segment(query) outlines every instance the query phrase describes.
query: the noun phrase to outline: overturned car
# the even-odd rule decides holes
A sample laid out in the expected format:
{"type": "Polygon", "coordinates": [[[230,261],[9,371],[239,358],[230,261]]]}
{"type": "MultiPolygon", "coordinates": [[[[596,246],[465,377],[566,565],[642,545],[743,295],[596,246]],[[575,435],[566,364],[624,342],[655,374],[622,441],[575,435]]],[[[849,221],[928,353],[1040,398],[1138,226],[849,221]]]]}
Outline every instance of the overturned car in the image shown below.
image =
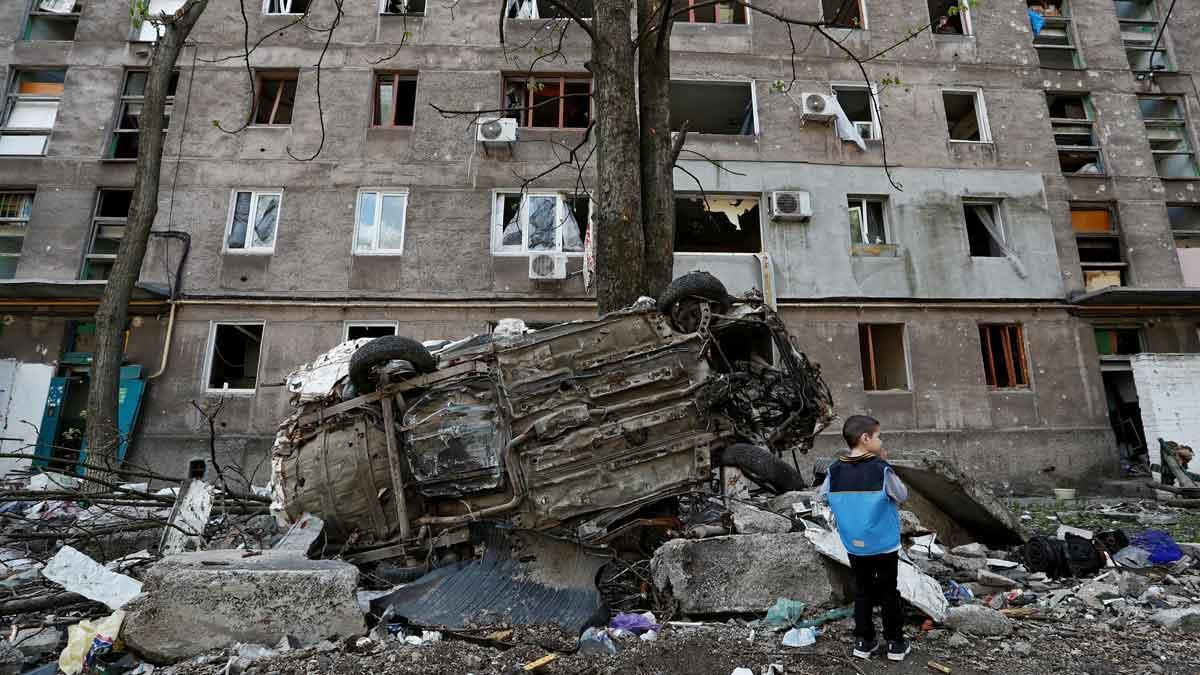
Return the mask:
{"type": "Polygon", "coordinates": [[[768,490],[783,491],[805,487],[792,453],[808,451],[816,433],[832,419],[832,398],[816,367],[795,347],[781,319],[756,293],[734,300],[711,274],[695,272],[676,279],[661,297],[597,319],[570,322],[540,330],[478,336],[450,344],[427,345],[398,335],[343,344],[288,377],[296,411],[281,424],[273,451],[272,492],[276,507],[294,521],[307,511],[324,517],[327,537],[363,560],[395,558],[417,571],[471,557],[470,522],[490,521],[521,529],[563,534],[580,543],[594,543],[650,505],[703,488],[713,480],[713,466],[735,466],[768,490]]]}

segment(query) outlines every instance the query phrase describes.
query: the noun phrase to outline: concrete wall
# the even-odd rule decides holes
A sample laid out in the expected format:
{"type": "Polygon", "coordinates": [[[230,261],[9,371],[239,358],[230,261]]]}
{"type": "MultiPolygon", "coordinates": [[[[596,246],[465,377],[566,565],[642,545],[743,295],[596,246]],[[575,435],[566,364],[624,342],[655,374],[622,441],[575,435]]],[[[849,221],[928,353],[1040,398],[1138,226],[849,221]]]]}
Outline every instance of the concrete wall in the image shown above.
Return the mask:
{"type": "MultiPolygon", "coordinates": [[[[1195,448],[1200,447],[1200,354],[1139,354],[1132,358],[1133,371],[1151,464],[1161,464],[1159,439],[1175,442],[1195,448]]],[[[1194,471],[1196,466],[1188,466],[1194,471]]]]}

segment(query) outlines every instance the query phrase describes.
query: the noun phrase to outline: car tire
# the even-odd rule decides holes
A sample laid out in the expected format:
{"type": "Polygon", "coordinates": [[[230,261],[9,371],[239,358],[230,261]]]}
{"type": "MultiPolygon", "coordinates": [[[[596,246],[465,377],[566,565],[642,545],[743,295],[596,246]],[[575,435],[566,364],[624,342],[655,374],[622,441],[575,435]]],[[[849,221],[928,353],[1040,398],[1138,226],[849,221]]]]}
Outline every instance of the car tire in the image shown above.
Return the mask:
{"type": "Polygon", "coordinates": [[[776,493],[803,490],[808,487],[799,471],[765,449],[749,444],[739,443],[727,447],[713,454],[713,462],[714,466],[724,466],[737,468],[755,483],[776,493]]]}
{"type": "Polygon", "coordinates": [[[428,373],[436,370],[436,360],[421,343],[411,338],[400,336],[383,336],[368,342],[355,351],[350,360],[349,369],[350,379],[359,395],[373,392],[377,384],[377,377],[372,370],[374,366],[394,360],[404,360],[409,362],[418,373],[428,373]]]}
{"type": "Polygon", "coordinates": [[[687,306],[707,300],[713,305],[712,310],[717,313],[728,313],[732,305],[731,299],[723,283],[710,273],[702,271],[694,271],[673,280],[659,297],[657,304],[659,312],[670,317],[675,328],[683,332],[695,332],[697,325],[697,316],[693,308],[687,306]]]}

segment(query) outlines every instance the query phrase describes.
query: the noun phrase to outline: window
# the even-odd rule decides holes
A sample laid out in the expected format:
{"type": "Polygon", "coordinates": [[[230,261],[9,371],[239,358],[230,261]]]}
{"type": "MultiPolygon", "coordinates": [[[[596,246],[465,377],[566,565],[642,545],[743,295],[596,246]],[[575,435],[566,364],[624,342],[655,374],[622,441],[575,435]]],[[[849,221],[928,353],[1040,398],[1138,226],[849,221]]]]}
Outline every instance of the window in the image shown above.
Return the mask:
{"type": "Polygon", "coordinates": [[[211,392],[254,392],[256,385],[264,326],[261,322],[231,323],[211,323],[208,345],[206,376],[206,389],[211,392]]]}
{"type": "MultiPolygon", "coordinates": [[[[505,15],[507,19],[538,19],[569,18],[570,15],[550,3],[542,2],[538,0],[506,0],[505,15]]],[[[591,0],[560,0],[560,4],[568,5],[580,18],[593,18],[593,8],[591,0]]]]}
{"type": "Polygon", "coordinates": [[[132,190],[114,189],[101,189],[98,194],[92,222],[92,233],[88,251],[85,257],[81,278],[87,280],[104,280],[108,278],[124,234],[132,195],[132,190]]]}
{"type": "Polygon", "coordinates": [[[0,155],[45,155],[50,132],[54,127],[65,83],[66,70],[62,69],[50,70],[23,70],[15,73],[6,98],[3,116],[3,124],[0,128],[0,155]]]}
{"type": "Polygon", "coordinates": [[[1064,174],[1079,174],[1102,175],[1104,170],[1098,137],[1095,132],[1094,112],[1089,96],[1081,94],[1069,94],[1047,93],[1046,97],[1048,109],[1061,169],[1064,174]]]}
{"type": "Polygon", "coordinates": [[[591,80],[583,78],[553,77],[525,78],[515,77],[505,79],[505,102],[506,116],[517,120],[521,127],[586,129],[591,119],[591,80]]]}
{"type": "Polygon", "coordinates": [[[1190,288],[1200,288],[1200,206],[1190,205],[1168,205],[1168,216],[1175,239],[1176,250],[1181,268],[1184,286],[1190,288]]]}
{"type": "Polygon", "coordinates": [[[706,196],[695,195],[691,196],[677,196],[675,200],[675,251],[682,253],[760,253],[762,249],[759,199],[750,197],[710,195],[706,196]]]}
{"type": "Polygon", "coordinates": [[[402,254],[406,221],[407,191],[389,191],[361,190],[358,194],[355,241],[355,254],[368,254],[379,253],[402,254]]]}
{"type": "Polygon", "coordinates": [[[298,74],[293,71],[284,73],[259,74],[257,80],[257,97],[254,121],[255,125],[290,125],[295,102],[298,74]]]}
{"type": "MultiPolygon", "coordinates": [[[[148,0],[147,16],[156,19],[162,15],[174,15],[183,5],[186,0],[148,0]]],[[[156,42],[162,34],[160,25],[151,20],[143,20],[136,28],[130,40],[140,42],[156,42]]]]}
{"type": "Polygon", "coordinates": [[[1112,209],[1106,205],[1072,204],[1071,209],[1072,228],[1075,233],[1085,290],[1091,291],[1112,286],[1123,286],[1126,264],[1123,259],[1123,252],[1120,237],[1115,226],[1112,209]]]}
{"type": "Polygon", "coordinates": [[[865,13],[862,0],[822,0],[823,12],[823,18],[830,26],[839,28],[860,29],[866,29],[865,13]]]}
{"type": "Polygon", "coordinates": [[[1200,175],[1198,170],[1186,121],[1183,99],[1174,97],[1139,96],[1138,101],[1140,114],[1143,120],[1159,176],[1168,178],[1175,177],[1192,178],[1200,175]]]}
{"type": "Polygon", "coordinates": [[[225,246],[226,252],[244,252],[267,253],[273,252],[282,192],[235,191],[231,206],[225,246]]]}
{"type": "Polygon", "coordinates": [[[1029,386],[1028,369],[1026,362],[1022,326],[1014,324],[983,324],[979,327],[986,383],[991,388],[1025,388],[1029,386]]]}
{"type": "MultiPolygon", "coordinates": [[[[715,4],[708,4],[703,0],[688,0],[688,6],[693,8],[685,13],[675,16],[674,21],[684,23],[747,24],[747,9],[743,6],[728,2],[722,2],[715,4]],[[695,7],[698,3],[701,7],[695,7]]],[[[682,10],[682,6],[672,7],[672,11],[682,10]]]]}
{"type": "Polygon", "coordinates": [[[943,91],[943,98],[950,140],[962,142],[991,142],[982,94],[978,89],[969,91],[943,91]]]}
{"type": "Polygon", "coordinates": [[[11,279],[15,277],[17,267],[22,250],[24,238],[31,212],[34,194],[27,192],[0,192],[0,279],[11,279]]]}
{"type": "Polygon", "coordinates": [[[1134,328],[1101,328],[1097,327],[1094,331],[1098,353],[1102,356],[1128,356],[1142,352],[1141,335],[1140,329],[1134,328]]]}
{"type": "Polygon", "coordinates": [[[373,338],[397,335],[398,326],[396,321],[346,321],[343,327],[343,341],[354,340],[365,338],[373,338]]]}
{"type": "Polygon", "coordinates": [[[893,390],[908,390],[908,385],[903,324],[859,324],[859,332],[860,354],[863,371],[864,389],[868,391],[893,390]]]}
{"type": "Polygon", "coordinates": [[[969,9],[966,0],[927,0],[932,30],[935,34],[945,34],[969,36],[972,32],[969,9]]]}
{"type": "Polygon", "coordinates": [[[426,8],[426,0],[380,0],[380,14],[387,15],[424,15],[426,8]]]}
{"type": "Polygon", "coordinates": [[[834,85],[832,89],[840,106],[864,140],[878,140],[882,137],[879,131],[878,110],[873,99],[873,90],[864,85],[834,85]]]}
{"type": "Polygon", "coordinates": [[[684,121],[688,122],[689,133],[735,135],[757,135],[757,123],[753,82],[708,82],[671,80],[670,85],[670,117],[673,131],[679,131],[684,121]]]}
{"type": "Polygon", "coordinates": [[[1131,70],[1138,72],[1148,72],[1174,69],[1167,54],[1165,29],[1160,38],[1160,18],[1155,0],[1115,0],[1114,7],[1118,19],[1122,41],[1131,70]]]}
{"type": "Polygon", "coordinates": [[[1001,257],[1005,255],[1004,248],[1005,237],[998,204],[994,202],[976,201],[964,201],[964,210],[970,255],[974,257],[1001,257]]]}
{"type": "Polygon", "coordinates": [[[24,38],[30,41],[70,41],[74,40],[81,9],[80,3],[75,0],[33,0],[29,13],[24,38]]]}
{"type": "Polygon", "coordinates": [[[263,14],[306,14],[310,5],[310,0],[263,0],[263,14]]]}
{"type": "Polygon", "coordinates": [[[521,192],[497,192],[493,209],[493,251],[500,253],[514,253],[521,254],[536,251],[555,251],[582,253],[587,231],[590,226],[590,201],[586,196],[546,193],[525,193],[523,198],[521,192]]]}
{"type": "Polygon", "coordinates": [[[848,200],[848,211],[852,246],[871,246],[891,243],[888,238],[885,217],[885,202],[883,198],[875,198],[850,196],[848,200]]]}
{"type": "Polygon", "coordinates": [[[1068,5],[1068,0],[1026,0],[1029,10],[1039,15],[1044,22],[1040,29],[1034,28],[1034,36],[1033,43],[1038,54],[1040,66],[1044,68],[1063,69],[1073,69],[1082,67],[1074,40],[1072,19],[1068,5]]]}
{"type": "MultiPolygon", "coordinates": [[[[126,73],[118,108],[118,111],[107,153],[107,158],[120,159],[136,159],[141,115],[148,73],[144,71],[130,71],[126,73]]],[[[172,75],[168,88],[168,97],[164,113],[163,132],[167,130],[178,81],[178,71],[172,75]]]]}
{"type": "Polygon", "coordinates": [[[402,127],[411,127],[414,122],[417,79],[416,75],[408,75],[395,73],[377,74],[374,93],[374,102],[373,125],[387,127],[391,126],[402,127]]]}

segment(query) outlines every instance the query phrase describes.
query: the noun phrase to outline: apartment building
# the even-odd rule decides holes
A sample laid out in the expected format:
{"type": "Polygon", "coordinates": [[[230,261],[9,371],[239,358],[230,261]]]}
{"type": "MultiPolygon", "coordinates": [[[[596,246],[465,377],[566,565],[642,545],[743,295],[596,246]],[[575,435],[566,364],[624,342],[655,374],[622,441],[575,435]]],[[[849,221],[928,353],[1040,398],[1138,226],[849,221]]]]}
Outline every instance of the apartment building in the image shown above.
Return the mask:
{"type": "MultiPolygon", "coordinates": [[[[1146,445],[1129,358],[1137,352],[1200,352],[1200,173],[1195,155],[1199,50],[1181,37],[1200,27],[1200,9],[1152,0],[995,0],[955,10],[953,0],[769,0],[765,5],[798,17],[831,19],[841,45],[868,57],[869,84],[836,44],[731,5],[695,8],[675,23],[672,41],[672,118],[690,125],[677,176],[676,272],[707,268],[736,292],[758,287],[776,305],[830,384],[840,413],[865,412],[883,419],[891,447],[943,449],[976,473],[1019,491],[1116,478],[1122,449],[1146,445]],[[797,45],[795,82],[786,93],[773,83],[792,79],[791,38],[797,45]]],[[[555,46],[553,8],[525,0],[509,3],[502,46],[494,1],[347,1],[317,76],[326,34],[292,24],[307,9],[311,26],[329,25],[333,3],[315,0],[245,0],[252,39],[273,33],[243,62],[241,3],[212,0],[180,58],[166,142],[159,214],[127,332],[126,408],[129,459],[177,476],[208,454],[209,426],[197,407],[224,400],[216,422],[218,451],[265,479],[275,426],[288,411],[285,375],[345,338],[398,333],[421,339],[465,337],[515,315],[534,325],[595,315],[595,302],[580,274],[592,203],[577,190],[578,175],[561,170],[540,180],[521,198],[521,177],[537,175],[579,140],[592,115],[586,34],[567,29],[562,58],[539,64],[533,89],[524,76],[536,50],[555,46]],[[532,107],[485,131],[469,117],[442,115],[433,106],[452,111],[532,107]]],[[[121,235],[136,151],[137,117],[153,26],[131,27],[127,0],[19,0],[0,7],[6,98],[0,148],[0,382],[12,382],[4,408],[5,447],[75,445],[86,400],[91,315],[121,235]]],[[[827,432],[814,454],[829,454],[841,441],[827,432]]],[[[151,9],[169,9],[179,2],[151,0],[151,9]]]]}

